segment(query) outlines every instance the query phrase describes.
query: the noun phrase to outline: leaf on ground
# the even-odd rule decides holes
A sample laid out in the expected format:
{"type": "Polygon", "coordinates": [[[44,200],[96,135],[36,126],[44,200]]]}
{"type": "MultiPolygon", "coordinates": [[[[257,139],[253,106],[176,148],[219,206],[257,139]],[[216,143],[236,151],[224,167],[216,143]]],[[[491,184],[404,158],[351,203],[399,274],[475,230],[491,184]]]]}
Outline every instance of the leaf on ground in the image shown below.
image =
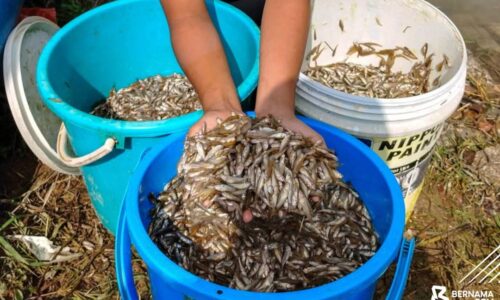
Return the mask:
{"type": "Polygon", "coordinates": [[[17,251],[9,242],[2,237],[0,235],[0,246],[2,247],[6,254],[10,256],[19,262],[20,262],[26,265],[29,265],[28,261],[22,256],[17,251]]]}
{"type": "Polygon", "coordinates": [[[482,131],[487,133],[493,129],[494,125],[495,124],[493,124],[487,120],[483,119],[480,119],[477,123],[477,125],[478,129],[482,131]]]}

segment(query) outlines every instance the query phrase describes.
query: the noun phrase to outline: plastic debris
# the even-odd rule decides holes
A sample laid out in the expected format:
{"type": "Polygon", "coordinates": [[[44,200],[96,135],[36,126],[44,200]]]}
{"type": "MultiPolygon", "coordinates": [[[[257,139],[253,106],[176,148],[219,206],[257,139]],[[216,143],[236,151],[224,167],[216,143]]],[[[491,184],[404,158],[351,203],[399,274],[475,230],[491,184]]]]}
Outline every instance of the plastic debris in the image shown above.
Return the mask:
{"type": "Polygon", "coordinates": [[[82,255],[78,253],[75,254],[70,252],[70,247],[65,247],[61,249],[61,246],[55,246],[52,241],[47,238],[42,236],[15,235],[11,237],[17,240],[22,241],[29,250],[38,260],[48,262],[57,262],[68,261],[76,258],[82,255]]]}

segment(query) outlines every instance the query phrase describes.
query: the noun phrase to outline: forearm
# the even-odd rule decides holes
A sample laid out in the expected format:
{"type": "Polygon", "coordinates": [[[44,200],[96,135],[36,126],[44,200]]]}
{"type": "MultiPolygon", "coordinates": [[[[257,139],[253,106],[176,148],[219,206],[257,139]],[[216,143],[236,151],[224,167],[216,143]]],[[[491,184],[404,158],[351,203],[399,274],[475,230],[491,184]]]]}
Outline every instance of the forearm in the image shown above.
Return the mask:
{"type": "Polygon", "coordinates": [[[241,109],[224,51],[217,32],[214,27],[207,11],[203,0],[161,0],[164,8],[170,28],[171,38],[176,56],[182,68],[193,85],[200,97],[204,110],[226,110],[237,111],[241,109]]]}
{"type": "Polygon", "coordinates": [[[259,85],[256,107],[257,114],[265,114],[270,110],[275,114],[294,115],[296,81],[300,71],[309,27],[310,11],[310,0],[267,0],[263,15],[261,31],[261,59],[259,85]]]}

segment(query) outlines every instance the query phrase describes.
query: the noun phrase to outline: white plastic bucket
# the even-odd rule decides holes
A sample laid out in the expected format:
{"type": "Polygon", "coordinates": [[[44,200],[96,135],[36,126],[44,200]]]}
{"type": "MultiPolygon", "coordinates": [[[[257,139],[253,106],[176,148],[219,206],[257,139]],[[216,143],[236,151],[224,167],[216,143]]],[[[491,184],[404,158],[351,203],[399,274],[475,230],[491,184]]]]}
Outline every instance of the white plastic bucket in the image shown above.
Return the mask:
{"type": "MultiPolygon", "coordinates": [[[[355,55],[347,56],[347,52],[354,42],[375,42],[386,48],[407,47],[421,59],[421,47],[428,42],[428,53],[434,53],[430,82],[440,75],[440,85],[427,93],[418,96],[394,99],[376,99],[352,95],[329,88],[311,79],[304,74],[300,74],[296,95],[296,108],[302,114],[329,123],[354,135],[371,147],[387,164],[396,176],[401,186],[405,200],[407,218],[409,217],[421,190],[426,169],[430,161],[436,140],[438,139],[445,121],[456,109],[463,95],[466,75],[466,49],[462,36],[454,24],[437,8],[422,0],[314,0],[311,25],[306,53],[321,42],[326,41],[332,47],[338,47],[334,56],[326,48],[317,59],[318,66],[342,61],[378,65],[380,59],[375,56],[358,57],[355,55]],[[435,68],[442,60],[444,53],[449,59],[449,68],[442,68],[441,73],[435,68]]],[[[408,71],[415,61],[397,59],[393,71],[408,71]]],[[[305,56],[302,71],[306,71],[311,59],[305,56]]]]}

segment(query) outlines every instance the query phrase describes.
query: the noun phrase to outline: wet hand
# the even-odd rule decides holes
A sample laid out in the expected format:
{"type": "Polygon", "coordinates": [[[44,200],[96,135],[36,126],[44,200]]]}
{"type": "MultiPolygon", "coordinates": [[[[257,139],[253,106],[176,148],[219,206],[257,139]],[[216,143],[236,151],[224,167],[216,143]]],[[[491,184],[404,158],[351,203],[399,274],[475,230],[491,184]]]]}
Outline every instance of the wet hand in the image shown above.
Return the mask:
{"type": "Polygon", "coordinates": [[[282,126],[287,129],[296,133],[310,138],[314,142],[320,141],[324,143],[323,137],[303,122],[297,118],[293,112],[289,113],[278,112],[271,110],[269,110],[259,114],[257,111],[257,116],[259,117],[271,114],[272,115],[281,122],[282,126]]]}
{"type": "Polygon", "coordinates": [[[231,110],[209,110],[205,111],[203,117],[196,123],[191,127],[188,133],[188,136],[193,136],[203,131],[203,130],[208,131],[216,127],[218,120],[222,121],[229,117],[234,113],[243,114],[241,110],[235,109],[231,110]]]}
{"type": "Polygon", "coordinates": [[[315,131],[303,122],[300,120],[294,115],[289,117],[283,118],[278,118],[281,122],[281,123],[285,128],[294,132],[302,135],[308,137],[314,142],[320,141],[324,143],[324,141],[321,135],[320,135],[315,131]]]}

